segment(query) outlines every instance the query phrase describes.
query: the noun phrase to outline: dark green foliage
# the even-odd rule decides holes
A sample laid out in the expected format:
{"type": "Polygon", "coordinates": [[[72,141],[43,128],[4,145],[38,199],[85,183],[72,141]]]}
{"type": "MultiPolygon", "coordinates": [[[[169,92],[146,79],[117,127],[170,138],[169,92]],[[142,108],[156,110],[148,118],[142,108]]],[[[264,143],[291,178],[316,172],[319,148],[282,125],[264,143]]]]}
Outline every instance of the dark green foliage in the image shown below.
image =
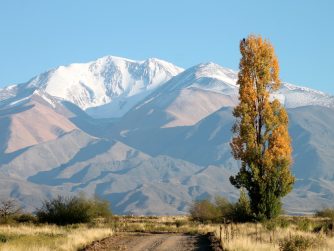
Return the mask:
{"type": "Polygon", "coordinates": [[[7,238],[6,235],[0,234],[0,244],[2,242],[3,243],[7,242],[7,238]]]}
{"type": "Polygon", "coordinates": [[[184,220],[176,220],[175,223],[176,227],[178,227],[178,228],[183,226],[187,224],[188,224],[188,222],[184,220]]]}
{"type": "Polygon", "coordinates": [[[326,221],[319,223],[313,228],[313,232],[318,233],[326,233],[324,234],[329,235],[333,236],[334,234],[334,223],[330,221],[326,221]]]}
{"type": "Polygon", "coordinates": [[[316,246],[321,245],[321,241],[319,238],[318,240],[314,238],[307,237],[305,236],[298,235],[294,236],[285,238],[279,242],[279,247],[281,251],[304,251],[311,248],[316,246]]]}
{"type": "Polygon", "coordinates": [[[5,235],[1,234],[0,235],[0,243],[4,243],[7,242],[7,237],[5,235]]]}
{"type": "Polygon", "coordinates": [[[32,214],[24,213],[22,214],[16,215],[14,218],[14,220],[18,223],[37,223],[38,220],[36,216],[32,214]]]}
{"type": "Polygon", "coordinates": [[[234,222],[247,222],[252,220],[253,218],[250,203],[249,199],[247,195],[243,189],[241,189],[240,192],[240,196],[238,202],[234,205],[233,206],[232,214],[232,218],[234,222]]]}
{"type": "Polygon", "coordinates": [[[83,223],[92,222],[92,220],[98,217],[105,217],[111,214],[108,202],[103,201],[98,199],[87,199],[83,197],[66,197],[58,196],[57,198],[49,200],[44,201],[42,207],[38,209],[36,214],[38,218],[39,222],[46,223],[51,223],[59,225],[63,225],[79,223],[83,223]]]}

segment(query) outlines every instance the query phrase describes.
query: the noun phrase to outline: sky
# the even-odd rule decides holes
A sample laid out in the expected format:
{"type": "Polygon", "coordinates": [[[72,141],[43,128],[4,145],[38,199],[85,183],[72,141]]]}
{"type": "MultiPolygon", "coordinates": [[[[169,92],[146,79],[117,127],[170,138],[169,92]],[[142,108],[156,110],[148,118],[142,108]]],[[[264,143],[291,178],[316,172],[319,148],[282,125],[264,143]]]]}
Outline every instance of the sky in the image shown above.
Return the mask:
{"type": "Polygon", "coordinates": [[[138,60],[143,60],[150,57],[160,58],[185,68],[204,62],[213,62],[237,71],[240,58],[239,41],[250,34],[257,34],[269,39],[274,46],[280,63],[282,81],[309,87],[334,94],[334,81],[331,76],[334,66],[334,0],[238,0],[112,0],[0,0],[0,87],[14,83],[26,82],[35,75],[60,65],[91,61],[103,56],[112,55],[138,60]]]}

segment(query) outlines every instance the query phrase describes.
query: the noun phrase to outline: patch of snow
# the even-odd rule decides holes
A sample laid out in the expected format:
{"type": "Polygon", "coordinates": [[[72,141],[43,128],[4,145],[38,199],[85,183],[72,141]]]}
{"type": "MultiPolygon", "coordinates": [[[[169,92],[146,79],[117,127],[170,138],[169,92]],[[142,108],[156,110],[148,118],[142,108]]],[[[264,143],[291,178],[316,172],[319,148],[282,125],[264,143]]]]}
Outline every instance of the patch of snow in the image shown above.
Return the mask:
{"type": "Polygon", "coordinates": [[[40,75],[30,81],[27,86],[44,90],[48,94],[72,102],[88,112],[92,116],[97,118],[108,117],[119,117],[123,115],[130,109],[154,90],[176,75],[183,71],[183,69],[164,61],[156,59],[150,59],[143,61],[136,61],[118,57],[106,56],[95,61],[81,64],[73,64],[66,66],[62,66],[40,75]]]}
{"type": "Polygon", "coordinates": [[[24,98],[17,100],[14,101],[8,104],[8,106],[13,107],[13,106],[17,106],[25,102],[31,98],[29,97],[24,97],[24,98]]]}

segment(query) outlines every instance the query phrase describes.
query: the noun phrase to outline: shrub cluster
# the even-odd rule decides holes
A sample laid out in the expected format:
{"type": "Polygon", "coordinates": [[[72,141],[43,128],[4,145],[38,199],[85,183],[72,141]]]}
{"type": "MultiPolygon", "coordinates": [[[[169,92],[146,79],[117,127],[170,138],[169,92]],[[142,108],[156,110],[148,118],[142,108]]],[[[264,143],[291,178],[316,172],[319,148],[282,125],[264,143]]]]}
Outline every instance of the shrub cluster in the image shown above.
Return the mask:
{"type": "Polygon", "coordinates": [[[92,222],[94,218],[101,217],[107,217],[111,215],[111,212],[109,208],[109,202],[95,198],[93,199],[87,199],[83,197],[66,197],[58,196],[57,198],[49,200],[44,201],[42,207],[37,210],[36,214],[39,222],[44,223],[51,223],[59,225],[63,225],[79,223],[85,223],[92,222]]]}
{"type": "Polygon", "coordinates": [[[21,209],[18,205],[15,200],[11,199],[7,199],[9,200],[1,200],[0,203],[0,224],[4,224],[15,223],[15,219],[21,215],[21,209]]]}
{"type": "Polygon", "coordinates": [[[290,224],[289,220],[288,220],[284,217],[279,216],[279,217],[269,220],[262,222],[263,226],[268,230],[271,231],[275,230],[277,228],[287,228],[290,224]]]}
{"type": "Polygon", "coordinates": [[[287,237],[283,239],[279,242],[279,245],[280,251],[304,251],[317,246],[321,245],[322,240],[321,239],[317,239],[310,237],[300,235],[296,235],[296,236],[287,237]]]}
{"type": "Polygon", "coordinates": [[[189,212],[193,220],[205,223],[210,222],[217,223],[227,221],[240,222],[244,222],[251,221],[252,217],[249,200],[247,196],[243,190],[241,190],[239,199],[237,203],[231,203],[226,199],[222,197],[217,196],[213,202],[208,199],[201,200],[199,201],[195,201],[191,207],[189,212]]]}
{"type": "Polygon", "coordinates": [[[326,208],[322,210],[316,212],[316,216],[320,217],[329,218],[333,220],[334,220],[334,208],[326,208]]]}

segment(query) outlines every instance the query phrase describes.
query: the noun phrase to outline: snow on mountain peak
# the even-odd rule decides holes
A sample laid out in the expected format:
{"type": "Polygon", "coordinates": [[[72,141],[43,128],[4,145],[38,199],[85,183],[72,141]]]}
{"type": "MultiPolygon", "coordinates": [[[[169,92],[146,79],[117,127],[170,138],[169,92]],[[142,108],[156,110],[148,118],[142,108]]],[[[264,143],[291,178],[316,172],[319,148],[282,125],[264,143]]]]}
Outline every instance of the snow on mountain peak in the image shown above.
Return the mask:
{"type": "MultiPolygon", "coordinates": [[[[171,92],[190,88],[222,94],[236,100],[238,96],[238,87],[237,83],[238,73],[232,70],[211,62],[199,64],[185,70],[170,63],[156,58],[151,58],[139,61],[113,56],[106,56],[87,63],[76,63],[65,66],[60,66],[36,76],[27,83],[9,86],[0,90],[0,107],[21,100],[33,94],[35,90],[40,90],[44,94],[43,98],[51,104],[60,100],[66,100],[77,105],[94,118],[111,118],[120,117],[138,104],[156,90],[155,96],[165,92],[171,92]],[[55,101],[50,102],[50,97],[56,97],[55,101]]],[[[271,96],[280,100],[287,108],[291,108],[308,105],[317,105],[329,107],[334,107],[334,97],[319,91],[282,82],[282,88],[271,96]]]]}
{"type": "Polygon", "coordinates": [[[289,108],[293,108],[303,106],[312,105],[316,105],[328,107],[334,107],[334,96],[332,96],[323,92],[306,87],[299,86],[287,83],[282,83],[281,87],[274,95],[283,103],[285,107],[289,108]]]}
{"type": "Polygon", "coordinates": [[[208,77],[215,78],[215,79],[223,81],[223,82],[231,85],[236,86],[237,76],[238,78],[237,72],[227,68],[225,68],[219,65],[212,62],[208,62],[210,63],[201,64],[196,66],[196,76],[197,78],[204,77],[208,77]]]}
{"type": "Polygon", "coordinates": [[[167,81],[174,76],[183,71],[183,69],[165,61],[153,58],[142,61],[136,61],[124,58],[112,56],[106,56],[91,62],[71,64],[67,66],[61,66],[40,75],[39,75],[27,83],[27,87],[40,88],[50,95],[72,102],[88,112],[91,115],[95,117],[116,117],[121,116],[129,110],[137,102],[147,95],[153,90],[167,81]],[[110,106],[111,101],[115,101],[112,106],[110,106]],[[109,107],[102,107],[105,105],[109,107]],[[101,110],[97,109],[101,107],[101,110]]]}

